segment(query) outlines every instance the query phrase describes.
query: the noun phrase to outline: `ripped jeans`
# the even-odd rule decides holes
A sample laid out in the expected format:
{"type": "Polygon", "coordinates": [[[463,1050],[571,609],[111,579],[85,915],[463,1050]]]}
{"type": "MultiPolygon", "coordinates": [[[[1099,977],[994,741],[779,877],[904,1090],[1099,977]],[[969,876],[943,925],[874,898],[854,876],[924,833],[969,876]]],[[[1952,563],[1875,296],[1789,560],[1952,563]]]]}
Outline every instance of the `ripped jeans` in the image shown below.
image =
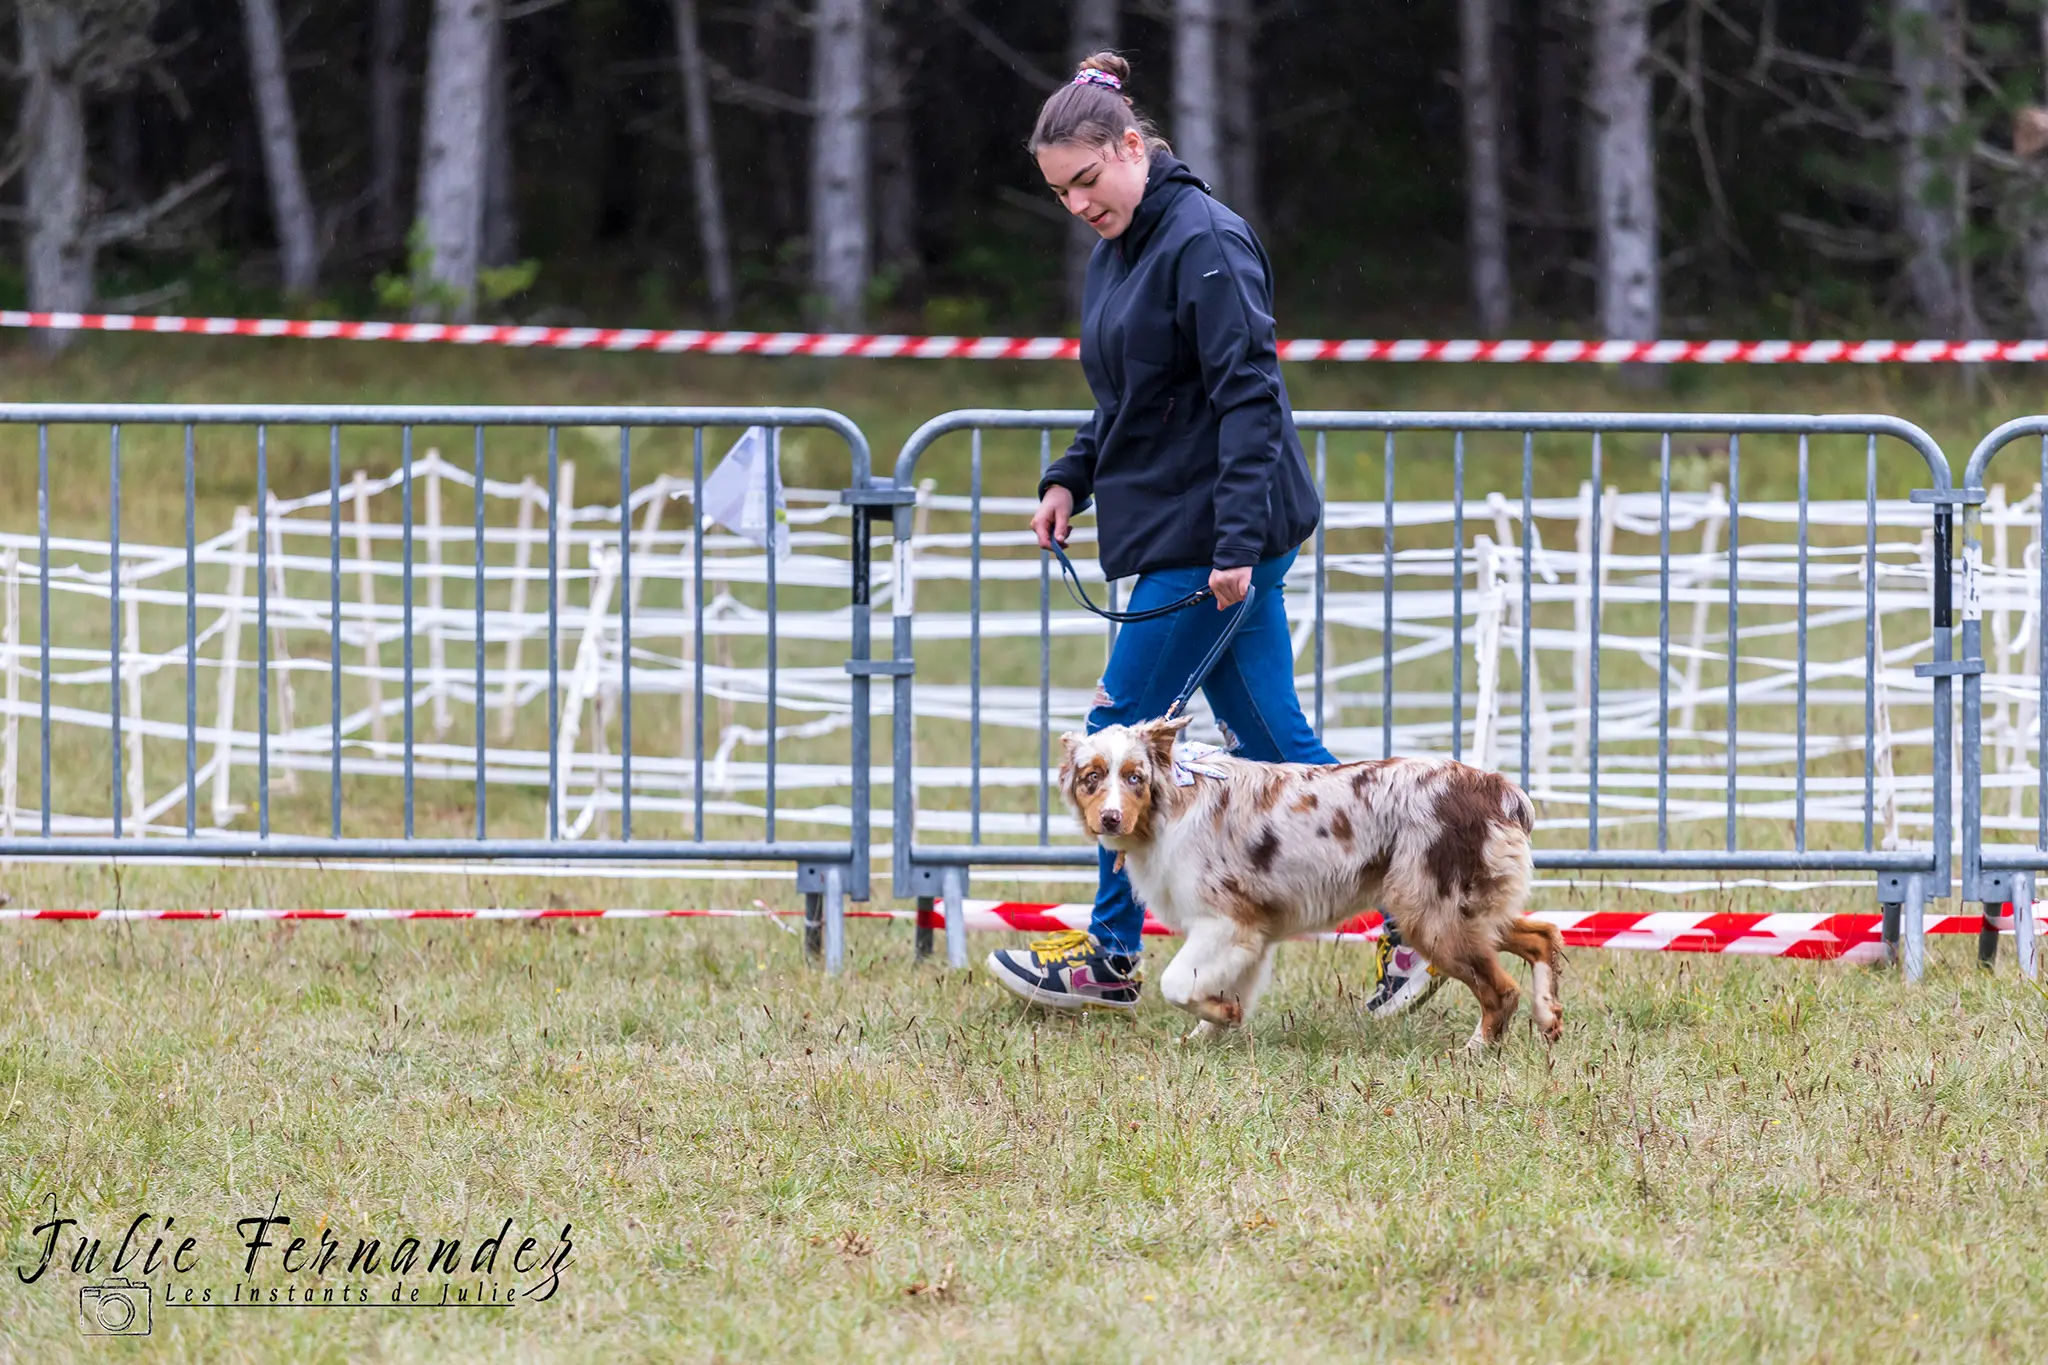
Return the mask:
{"type": "MultiPolygon", "coordinates": [[[[1294,664],[1281,586],[1297,555],[1293,552],[1258,564],[1251,579],[1258,592],[1248,619],[1201,688],[1240,756],[1260,761],[1332,764],[1335,760],[1306,720],[1294,689],[1294,664]]],[[[1134,724],[1161,716],[1219,636],[1229,617],[1208,602],[1154,620],[1121,626],[1086,728],[1090,734],[1114,724],[1134,724]]],[[[1106,951],[1134,954],[1140,951],[1143,913],[1126,874],[1114,870],[1115,855],[1103,849],[1091,929],[1106,951]]],[[[1145,574],[1138,579],[1124,608],[1141,610],[1163,605],[1206,586],[1210,570],[1190,567],[1145,574]]]]}

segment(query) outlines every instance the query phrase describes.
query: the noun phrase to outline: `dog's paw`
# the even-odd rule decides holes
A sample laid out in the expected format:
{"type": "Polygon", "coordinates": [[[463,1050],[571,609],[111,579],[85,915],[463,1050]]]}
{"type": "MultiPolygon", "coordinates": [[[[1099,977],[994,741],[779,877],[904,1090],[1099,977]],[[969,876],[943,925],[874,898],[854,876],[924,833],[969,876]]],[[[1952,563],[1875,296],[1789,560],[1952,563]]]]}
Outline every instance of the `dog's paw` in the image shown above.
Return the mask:
{"type": "Polygon", "coordinates": [[[1210,1038],[1224,1031],[1211,1021],[1201,1020],[1190,1031],[1178,1040],[1183,1045],[1210,1038]]]}

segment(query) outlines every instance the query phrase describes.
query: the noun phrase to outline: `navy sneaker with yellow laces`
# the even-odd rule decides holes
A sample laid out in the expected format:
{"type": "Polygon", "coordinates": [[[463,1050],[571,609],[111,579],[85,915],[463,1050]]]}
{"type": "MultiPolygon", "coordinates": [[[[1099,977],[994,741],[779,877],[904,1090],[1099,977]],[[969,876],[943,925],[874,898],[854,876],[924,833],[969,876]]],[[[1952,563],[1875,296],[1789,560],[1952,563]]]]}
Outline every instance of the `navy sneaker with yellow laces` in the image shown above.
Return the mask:
{"type": "Polygon", "coordinates": [[[986,964],[1002,987],[1029,1002],[1058,1010],[1104,1009],[1128,1012],[1136,1010],[1141,989],[1140,956],[1105,951],[1092,934],[1079,930],[1065,930],[1034,941],[1027,949],[1004,949],[991,953],[986,964]]]}
{"type": "Polygon", "coordinates": [[[1445,979],[1416,949],[1402,941],[1394,925],[1389,921],[1382,936],[1376,943],[1374,988],[1366,1003],[1367,1012],[1378,1018],[1390,1018],[1417,1006],[1434,994],[1445,979]]]}

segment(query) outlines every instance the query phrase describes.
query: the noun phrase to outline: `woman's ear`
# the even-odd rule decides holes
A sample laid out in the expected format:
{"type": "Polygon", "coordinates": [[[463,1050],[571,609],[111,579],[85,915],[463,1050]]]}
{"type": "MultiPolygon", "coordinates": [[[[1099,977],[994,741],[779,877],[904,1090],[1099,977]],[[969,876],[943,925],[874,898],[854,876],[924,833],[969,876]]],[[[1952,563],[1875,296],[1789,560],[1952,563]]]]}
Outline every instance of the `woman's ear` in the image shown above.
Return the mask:
{"type": "Polygon", "coordinates": [[[1127,127],[1122,136],[1119,152],[1123,160],[1147,160],[1147,146],[1144,138],[1138,130],[1127,127]]]}

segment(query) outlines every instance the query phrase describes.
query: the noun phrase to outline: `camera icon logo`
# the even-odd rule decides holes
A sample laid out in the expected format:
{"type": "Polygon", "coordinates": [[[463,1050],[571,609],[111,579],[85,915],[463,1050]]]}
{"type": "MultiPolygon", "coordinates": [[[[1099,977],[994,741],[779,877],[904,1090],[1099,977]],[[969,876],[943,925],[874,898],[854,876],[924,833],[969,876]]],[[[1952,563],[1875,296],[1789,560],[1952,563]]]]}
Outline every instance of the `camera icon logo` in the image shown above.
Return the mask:
{"type": "Polygon", "coordinates": [[[115,1278],[101,1284],[82,1288],[79,1292],[80,1331],[88,1335],[148,1335],[151,1331],[152,1290],[146,1283],[115,1278]]]}

